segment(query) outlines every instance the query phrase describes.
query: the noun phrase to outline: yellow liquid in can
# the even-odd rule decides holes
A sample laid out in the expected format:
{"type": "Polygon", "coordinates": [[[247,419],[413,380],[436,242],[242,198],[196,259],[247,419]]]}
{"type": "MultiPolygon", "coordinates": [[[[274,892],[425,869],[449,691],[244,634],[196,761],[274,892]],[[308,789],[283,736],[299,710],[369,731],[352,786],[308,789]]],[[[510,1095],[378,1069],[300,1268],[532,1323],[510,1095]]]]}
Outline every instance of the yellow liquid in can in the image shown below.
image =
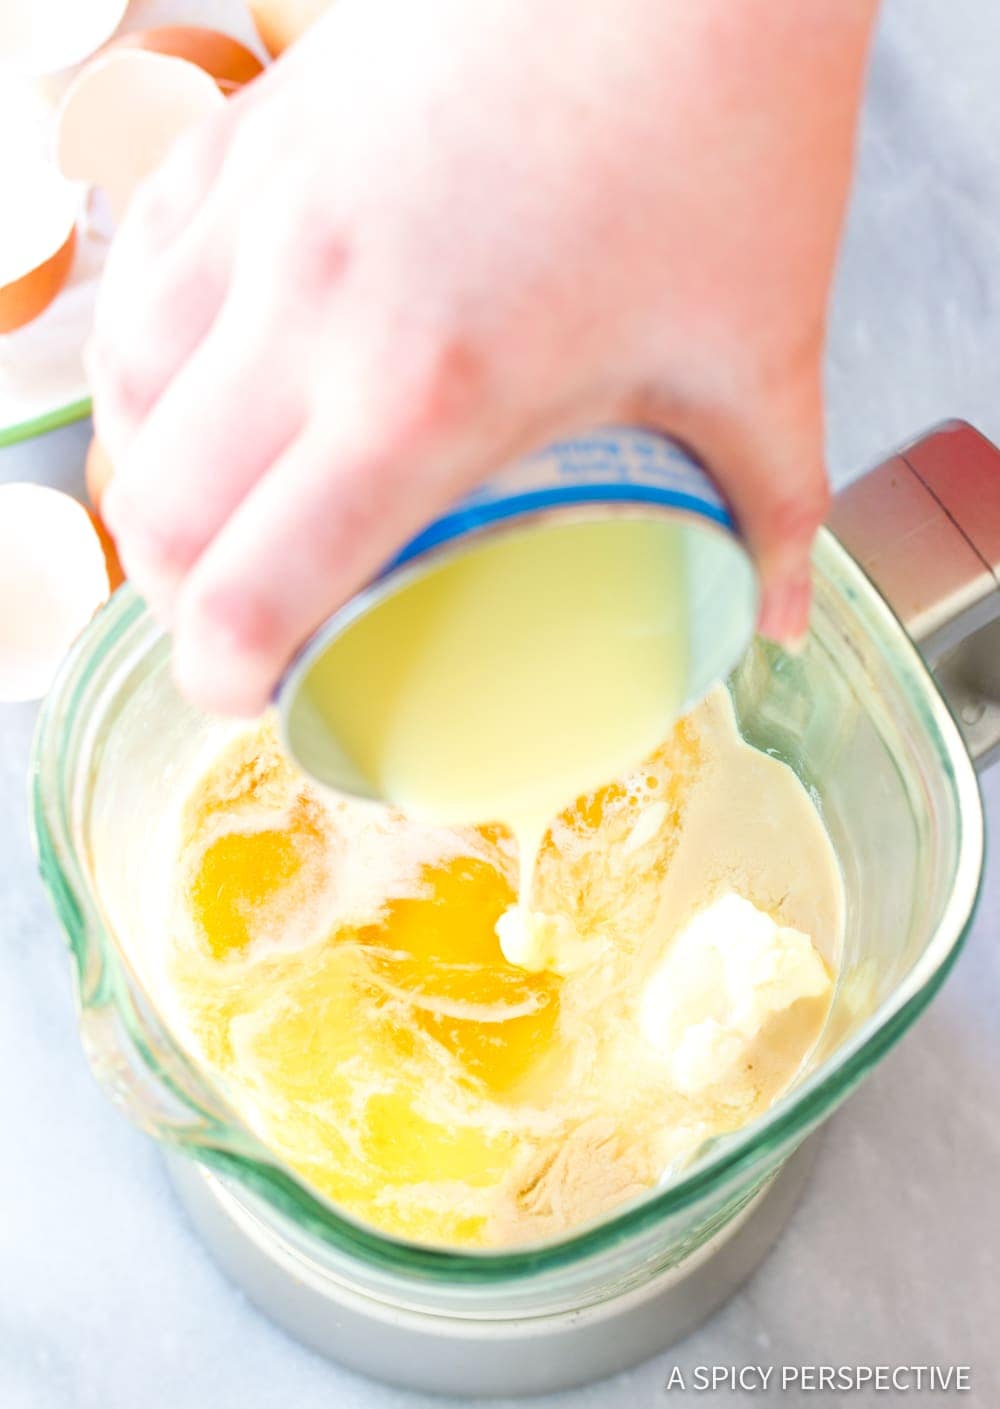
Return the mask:
{"type": "Polygon", "coordinates": [[[473,542],[383,600],[350,625],[312,669],[307,688],[312,707],[375,793],[416,816],[450,824],[504,823],[518,840],[521,862],[520,902],[527,905],[538,847],[551,820],[575,798],[619,776],[662,741],[683,704],[688,666],[684,529],[672,519],[642,516],[545,523],[473,542]]]}

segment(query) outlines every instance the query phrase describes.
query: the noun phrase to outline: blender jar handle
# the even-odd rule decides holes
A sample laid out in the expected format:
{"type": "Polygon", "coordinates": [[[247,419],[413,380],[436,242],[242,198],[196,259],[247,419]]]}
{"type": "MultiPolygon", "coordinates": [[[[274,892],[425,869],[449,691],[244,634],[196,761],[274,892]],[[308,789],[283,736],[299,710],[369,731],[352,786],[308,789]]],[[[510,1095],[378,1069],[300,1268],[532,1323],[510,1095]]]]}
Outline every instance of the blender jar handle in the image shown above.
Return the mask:
{"type": "Polygon", "coordinates": [[[951,706],[978,769],[1000,757],[1000,450],[971,426],[956,419],[935,428],[842,490],[835,498],[828,526],[869,576],[921,650],[951,706]]]}

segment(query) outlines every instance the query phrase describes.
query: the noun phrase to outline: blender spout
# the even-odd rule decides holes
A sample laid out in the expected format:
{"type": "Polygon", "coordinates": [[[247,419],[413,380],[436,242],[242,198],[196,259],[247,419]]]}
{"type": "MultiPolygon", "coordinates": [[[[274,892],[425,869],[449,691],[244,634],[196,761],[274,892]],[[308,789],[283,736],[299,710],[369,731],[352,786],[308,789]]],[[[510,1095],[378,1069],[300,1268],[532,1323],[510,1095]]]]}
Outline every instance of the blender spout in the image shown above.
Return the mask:
{"type": "Polygon", "coordinates": [[[895,612],[924,655],[952,709],[976,766],[981,770],[1000,756],[1000,450],[966,422],[948,421],[910,444],[838,493],[828,524],[895,612]]]}

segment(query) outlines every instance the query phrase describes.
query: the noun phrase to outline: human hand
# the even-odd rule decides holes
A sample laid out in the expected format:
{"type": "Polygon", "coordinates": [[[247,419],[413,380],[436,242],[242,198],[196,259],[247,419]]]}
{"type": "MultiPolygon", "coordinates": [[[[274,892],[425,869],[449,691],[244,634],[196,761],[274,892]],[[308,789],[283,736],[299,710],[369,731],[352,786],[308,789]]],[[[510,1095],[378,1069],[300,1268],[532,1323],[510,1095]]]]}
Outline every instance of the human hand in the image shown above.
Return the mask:
{"type": "Polygon", "coordinates": [[[707,464],[733,505],[763,577],[762,631],[792,641],[807,628],[810,542],[825,510],[821,375],[826,305],[850,174],[855,126],[874,0],[591,0],[339,0],[310,33],[208,125],[185,138],[134,201],[109,255],[90,356],[97,430],[118,470],[103,506],[130,576],[175,634],[174,665],[181,687],[199,705],[226,713],[258,712],[295,647],[431,515],[511,458],[553,437],[616,421],[651,425],[688,444],[707,464]]]}

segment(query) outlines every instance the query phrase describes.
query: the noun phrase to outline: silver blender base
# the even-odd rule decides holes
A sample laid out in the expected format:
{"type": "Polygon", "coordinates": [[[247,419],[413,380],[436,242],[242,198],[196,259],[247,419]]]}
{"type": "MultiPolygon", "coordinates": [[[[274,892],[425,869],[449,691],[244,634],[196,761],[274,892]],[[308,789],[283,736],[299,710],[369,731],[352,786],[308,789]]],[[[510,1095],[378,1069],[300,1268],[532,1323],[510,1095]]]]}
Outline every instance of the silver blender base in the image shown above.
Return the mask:
{"type": "Polygon", "coordinates": [[[530,1395],[577,1386],[630,1367],[680,1340],[723,1304],[752,1273],[779,1236],[793,1210],[815,1160],[818,1136],[814,1135],[795,1152],[765,1189],[730,1223],[680,1265],[656,1277],[647,1284],[596,1306],[544,1316],[512,1319],[467,1319],[401,1309],[329,1282],[298,1253],[291,1253],[277,1234],[250,1215],[223,1181],[184,1156],[167,1155],[169,1172],[181,1202],[220,1267],[260,1310],[302,1343],[360,1373],[410,1389],[461,1396],[530,1395]]]}

